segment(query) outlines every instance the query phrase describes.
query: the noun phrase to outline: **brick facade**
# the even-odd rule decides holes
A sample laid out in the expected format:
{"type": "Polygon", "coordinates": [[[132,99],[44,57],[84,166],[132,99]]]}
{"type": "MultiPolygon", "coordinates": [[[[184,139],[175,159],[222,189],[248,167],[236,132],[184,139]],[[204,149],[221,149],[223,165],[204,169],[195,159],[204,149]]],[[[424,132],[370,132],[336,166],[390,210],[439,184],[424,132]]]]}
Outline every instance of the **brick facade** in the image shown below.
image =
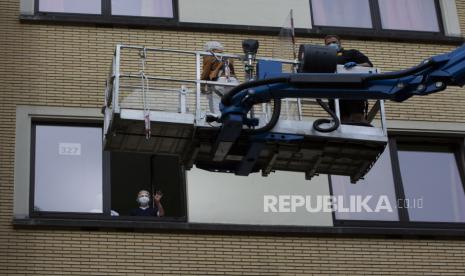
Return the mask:
{"type": "MultiPolygon", "coordinates": [[[[241,53],[240,40],[255,36],[261,43],[260,55],[269,56],[273,45],[277,43],[275,36],[249,35],[110,27],[80,26],[23,22],[19,21],[19,0],[1,0],[0,5],[0,174],[0,275],[108,275],[165,274],[284,275],[315,273],[331,275],[337,274],[421,275],[465,275],[465,240],[449,240],[378,238],[316,237],[310,236],[298,237],[228,234],[149,233],[110,231],[21,229],[12,227],[13,209],[15,115],[16,105],[31,105],[98,108],[102,106],[104,82],[115,44],[120,43],[192,50],[201,49],[205,41],[213,39],[223,41],[227,49],[234,53],[241,53]]],[[[465,122],[465,94],[462,88],[451,88],[445,92],[425,97],[417,97],[401,104],[387,103],[388,119],[452,122],[465,122]]],[[[343,41],[345,48],[357,48],[367,54],[375,65],[385,71],[400,69],[417,64],[424,58],[454,49],[452,45],[350,40],[343,41]]],[[[465,31],[465,0],[457,0],[462,31],[465,31]]],[[[298,43],[321,43],[321,39],[299,38],[298,43]]]]}

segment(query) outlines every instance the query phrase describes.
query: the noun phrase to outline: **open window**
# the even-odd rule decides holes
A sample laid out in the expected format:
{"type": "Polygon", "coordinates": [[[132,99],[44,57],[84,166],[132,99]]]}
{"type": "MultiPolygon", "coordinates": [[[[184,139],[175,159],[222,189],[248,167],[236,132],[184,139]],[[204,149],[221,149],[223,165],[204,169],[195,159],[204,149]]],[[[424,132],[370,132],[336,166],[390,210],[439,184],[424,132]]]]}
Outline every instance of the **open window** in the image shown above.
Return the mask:
{"type": "MultiPolygon", "coordinates": [[[[165,217],[181,219],[185,217],[185,201],[183,179],[183,172],[182,168],[179,164],[178,158],[173,156],[158,156],[146,154],[140,154],[116,152],[112,152],[110,155],[111,209],[113,213],[117,212],[121,217],[129,216],[131,210],[138,207],[136,200],[137,195],[140,190],[144,190],[148,191],[153,195],[155,191],[160,191],[163,193],[162,204],[165,210],[165,217]]],[[[153,198],[148,205],[154,207],[153,198]]]]}
{"type": "Polygon", "coordinates": [[[159,190],[163,193],[162,204],[165,210],[165,219],[185,220],[186,210],[183,170],[176,156],[157,156],[146,154],[136,154],[117,152],[102,152],[102,128],[100,124],[34,123],[32,128],[31,175],[31,208],[30,212],[32,216],[47,216],[82,217],[95,216],[128,218],[131,210],[138,207],[136,201],[137,193],[141,190],[146,190],[152,193],[159,190]]]}

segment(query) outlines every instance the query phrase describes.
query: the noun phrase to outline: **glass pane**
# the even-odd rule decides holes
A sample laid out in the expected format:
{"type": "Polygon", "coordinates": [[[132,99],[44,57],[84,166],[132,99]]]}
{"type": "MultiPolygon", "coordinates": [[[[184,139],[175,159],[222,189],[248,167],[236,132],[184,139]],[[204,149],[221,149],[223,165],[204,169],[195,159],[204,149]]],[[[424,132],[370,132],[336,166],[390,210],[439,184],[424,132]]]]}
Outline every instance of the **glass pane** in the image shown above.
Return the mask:
{"type": "Polygon", "coordinates": [[[450,152],[433,152],[411,151],[400,150],[398,154],[401,170],[402,179],[406,198],[410,201],[408,212],[411,221],[444,222],[465,222],[465,196],[456,161],[454,154],[450,152]],[[420,198],[422,204],[414,204],[416,199],[417,203],[420,198]]]}
{"type": "Polygon", "coordinates": [[[37,125],[36,130],[34,185],[34,207],[36,211],[83,212],[102,213],[102,132],[101,128],[91,127],[77,127],[37,125]]]}
{"type": "Polygon", "coordinates": [[[131,1],[123,0],[112,0],[112,14],[115,15],[138,16],[155,17],[166,17],[170,18],[173,17],[173,13],[172,0],[135,0],[131,1]]]}
{"type": "Polygon", "coordinates": [[[260,173],[253,173],[246,177],[225,173],[211,172],[196,168],[187,171],[187,205],[189,223],[215,223],[234,224],[267,225],[333,226],[333,222],[331,209],[325,211],[322,202],[318,203],[318,198],[324,197],[329,198],[329,188],[327,175],[315,176],[311,181],[305,180],[304,173],[277,171],[264,178],[260,173]]]}
{"type": "Polygon", "coordinates": [[[355,184],[351,184],[349,177],[341,176],[331,176],[333,195],[337,198],[342,197],[344,201],[344,206],[350,210],[337,210],[335,213],[336,219],[343,220],[371,220],[394,221],[398,221],[398,216],[396,200],[389,149],[387,147],[368,174],[366,175],[364,180],[360,180],[355,184]],[[358,211],[356,207],[350,208],[352,200],[352,206],[357,206],[357,197],[360,197],[360,200],[367,199],[367,204],[370,209],[361,207],[358,211]],[[390,208],[387,208],[389,203],[390,208]]]}
{"type": "Polygon", "coordinates": [[[381,16],[382,26],[385,29],[401,30],[424,31],[438,32],[439,28],[436,9],[434,0],[379,0],[379,4],[381,16]]]}
{"type": "Polygon", "coordinates": [[[368,0],[312,0],[312,13],[314,25],[321,26],[357,27],[360,28],[371,28],[372,24],[370,8],[368,0]]]}
{"type": "Polygon", "coordinates": [[[91,14],[101,14],[101,0],[78,0],[80,1],[72,0],[39,0],[39,11],[44,12],[70,13],[91,14]]]}

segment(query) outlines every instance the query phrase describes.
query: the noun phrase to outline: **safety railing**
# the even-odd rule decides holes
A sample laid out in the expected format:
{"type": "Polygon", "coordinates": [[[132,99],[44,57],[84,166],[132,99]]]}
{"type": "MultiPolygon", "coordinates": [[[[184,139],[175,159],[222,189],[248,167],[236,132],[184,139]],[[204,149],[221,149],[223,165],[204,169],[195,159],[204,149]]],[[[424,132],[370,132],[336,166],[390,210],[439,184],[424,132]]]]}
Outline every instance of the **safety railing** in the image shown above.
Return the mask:
{"type": "MultiPolygon", "coordinates": [[[[194,115],[196,124],[205,125],[205,116],[209,110],[207,96],[202,92],[203,85],[210,85],[232,87],[238,84],[220,83],[201,79],[202,69],[202,57],[211,56],[211,52],[197,51],[191,51],[137,46],[117,45],[114,54],[109,75],[106,80],[105,99],[105,118],[107,127],[111,118],[123,108],[144,110],[145,114],[152,110],[194,115]]],[[[328,116],[317,105],[314,99],[283,99],[281,119],[285,119],[301,121],[311,117],[328,116]]],[[[385,114],[383,101],[377,101],[368,114],[368,122],[372,122],[376,117],[380,121],[379,125],[386,134],[385,114]]],[[[249,116],[261,118],[261,124],[265,124],[271,114],[272,104],[263,104],[254,107],[249,116]]],[[[243,55],[217,54],[217,56],[237,61],[234,65],[236,75],[240,81],[244,81],[240,76],[246,76],[242,66],[237,66],[243,62],[243,55]]],[[[267,58],[257,58],[257,60],[272,60],[295,66],[298,61],[267,58]]],[[[340,118],[339,101],[335,100],[336,115],[340,118]]]]}

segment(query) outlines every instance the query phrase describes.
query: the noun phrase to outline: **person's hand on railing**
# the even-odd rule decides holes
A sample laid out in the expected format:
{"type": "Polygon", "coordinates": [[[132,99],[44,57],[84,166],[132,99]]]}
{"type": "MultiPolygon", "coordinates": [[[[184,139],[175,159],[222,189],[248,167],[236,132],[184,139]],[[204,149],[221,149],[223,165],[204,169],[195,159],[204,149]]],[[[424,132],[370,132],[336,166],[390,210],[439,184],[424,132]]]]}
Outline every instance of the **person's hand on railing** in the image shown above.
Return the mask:
{"type": "Polygon", "coordinates": [[[208,85],[204,83],[202,84],[201,85],[201,93],[206,94],[212,93],[211,92],[210,90],[209,92],[208,85]]]}

